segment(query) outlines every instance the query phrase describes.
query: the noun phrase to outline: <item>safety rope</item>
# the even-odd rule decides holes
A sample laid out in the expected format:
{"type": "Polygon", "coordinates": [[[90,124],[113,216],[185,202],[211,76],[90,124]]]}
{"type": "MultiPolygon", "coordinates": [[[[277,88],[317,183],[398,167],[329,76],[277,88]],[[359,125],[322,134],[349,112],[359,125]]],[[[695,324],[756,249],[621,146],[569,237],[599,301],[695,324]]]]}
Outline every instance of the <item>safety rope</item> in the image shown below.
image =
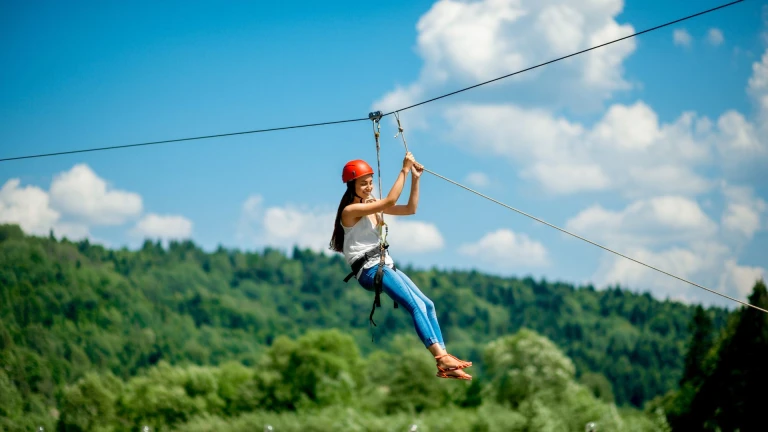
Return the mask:
{"type": "MultiPolygon", "coordinates": [[[[381,201],[383,198],[383,192],[381,182],[380,153],[380,143],[379,139],[380,135],[380,117],[375,116],[376,113],[373,113],[374,117],[372,119],[376,146],[377,164],[378,171],[377,171],[380,199],[381,201]]],[[[383,211],[376,214],[377,220],[377,227],[382,247],[387,244],[386,239],[388,232],[388,227],[384,220],[384,214],[383,211]]]]}
{"type": "Polygon", "coordinates": [[[399,134],[402,138],[406,153],[408,152],[407,142],[406,141],[403,127],[402,126],[400,121],[399,112],[395,111],[394,114],[398,124],[398,133],[393,137],[397,138],[399,134]]]}
{"type": "MultiPolygon", "coordinates": [[[[672,277],[720,296],[766,313],[768,313],[768,310],[759,307],[718,292],[655,267],[615,251],[599,244],[542,220],[485,195],[459,183],[454,181],[423,167],[421,168],[426,172],[467,190],[495,203],[563,232],[622,257],[672,277]]],[[[405,141],[404,130],[401,125],[398,113],[394,113],[398,123],[398,134],[402,136],[403,142],[407,152],[407,145],[405,141]]]]}
{"type": "MultiPolygon", "coordinates": [[[[372,341],[374,341],[373,327],[377,326],[373,318],[376,307],[381,307],[380,296],[383,289],[383,270],[386,260],[386,251],[388,247],[386,240],[388,233],[388,228],[384,220],[384,211],[376,214],[377,220],[377,226],[379,238],[379,262],[377,271],[373,281],[374,293],[374,299],[369,318],[372,341]]],[[[377,160],[377,173],[378,179],[380,200],[383,200],[383,190],[381,184],[380,149],[380,120],[382,116],[380,111],[369,113],[369,117],[372,121],[374,135],[375,139],[377,160]]],[[[397,302],[394,306],[397,307],[397,302]]]]}

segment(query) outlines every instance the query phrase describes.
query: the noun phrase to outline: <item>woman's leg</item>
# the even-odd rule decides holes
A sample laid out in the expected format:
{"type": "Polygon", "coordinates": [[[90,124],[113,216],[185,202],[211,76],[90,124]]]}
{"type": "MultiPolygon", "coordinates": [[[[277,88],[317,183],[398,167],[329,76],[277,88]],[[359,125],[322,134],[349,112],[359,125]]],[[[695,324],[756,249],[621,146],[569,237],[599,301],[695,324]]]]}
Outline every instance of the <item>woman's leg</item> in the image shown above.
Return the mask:
{"type": "MultiPolygon", "coordinates": [[[[417,334],[427,348],[435,344],[441,344],[441,340],[434,331],[427,313],[427,306],[421,299],[413,293],[407,282],[400,277],[395,271],[388,267],[384,267],[383,271],[382,288],[385,293],[403,307],[411,314],[417,334]]],[[[377,270],[377,266],[364,270],[359,282],[364,288],[369,289],[372,287],[373,279],[377,270]]]]}
{"type": "Polygon", "coordinates": [[[396,272],[399,277],[408,285],[414,295],[420,299],[425,305],[426,309],[426,313],[433,331],[437,338],[442,349],[445,350],[445,345],[441,331],[436,314],[434,303],[424,294],[420,290],[407,275],[398,269],[396,272]]]}
{"type": "MultiPolygon", "coordinates": [[[[417,334],[427,348],[434,355],[439,371],[438,376],[445,377],[455,377],[469,380],[472,376],[457,368],[471,367],[471,362],[465,362],[447,354],[439,332],[439,326],[435,326],[437,333],[435,332],[428,314],[428,303],[437,322],[433,303],[417,288],[409,278],[401,276],[402,272],[396,272],[388,267],[384,267],[383,271],[382,288],[385,293],[404,307],[412,316],[417,334]]],[[[369,290],[373,290],[373,280],[377,270],[377,266],[363,270],[359,281],[360,285],[369,290]]]]}
{"type": "MultiPolygon", "coordinates": [[[[447,354],[446,347],[442,336],[435,309],[434,304],[416,285],[406,274],[397,269],[397,274],[408,284],[413,293],[423,301],[427,308],[427,314],[430,320],[433,330],[440,341],[438,346],[428,348],[430,352],[437,358],[441,357],[447,354]]],[[[460,360],[452,356],[441,359],[442,368],[465,367],[469,367],[473,363],[460,360]]]]}

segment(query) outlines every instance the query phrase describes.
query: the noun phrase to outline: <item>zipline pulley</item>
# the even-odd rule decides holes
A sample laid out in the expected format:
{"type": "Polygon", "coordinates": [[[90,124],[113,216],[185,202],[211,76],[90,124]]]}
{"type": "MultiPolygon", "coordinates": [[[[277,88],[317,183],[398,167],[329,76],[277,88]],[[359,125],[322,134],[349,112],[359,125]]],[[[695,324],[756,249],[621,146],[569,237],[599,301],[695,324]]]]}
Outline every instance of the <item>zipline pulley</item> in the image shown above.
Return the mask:
{"type": "Polygon", "coordinates": [[[369,119],[375,122],[380,122],[380,121],[383,116],[382,112],[380,111],[373,111],[375,112],[370,112],[368,116],[369,119]]]}

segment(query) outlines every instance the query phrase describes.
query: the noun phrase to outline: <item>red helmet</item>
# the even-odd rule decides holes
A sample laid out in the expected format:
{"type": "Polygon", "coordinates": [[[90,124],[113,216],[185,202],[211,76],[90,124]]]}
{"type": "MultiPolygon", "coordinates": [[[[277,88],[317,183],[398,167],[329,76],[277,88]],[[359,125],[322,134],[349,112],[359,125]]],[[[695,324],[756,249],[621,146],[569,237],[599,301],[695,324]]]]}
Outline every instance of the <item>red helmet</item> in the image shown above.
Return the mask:
{"type": "Polygon", "coordinates": [[[357,178],[370,174],[374,173],[373,169],[363,160],[352,160],[347,163],[343,168],[342,177],[343,182],[346,183],[357,178]]]}

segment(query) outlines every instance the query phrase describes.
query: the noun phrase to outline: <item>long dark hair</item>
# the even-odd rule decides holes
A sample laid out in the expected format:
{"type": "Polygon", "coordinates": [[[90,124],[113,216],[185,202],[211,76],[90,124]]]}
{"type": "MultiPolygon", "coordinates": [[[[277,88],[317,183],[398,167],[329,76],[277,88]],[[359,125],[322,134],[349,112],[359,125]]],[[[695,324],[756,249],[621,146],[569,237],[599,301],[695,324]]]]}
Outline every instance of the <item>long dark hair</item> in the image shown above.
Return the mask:
{"type": "Polygon", "coordinates": [[[344,231],[341,224],[341,214],[345,207],[354,202],[356,195],[355,186],[356,180],[354,179],[346,183],[347,188],[340,201],[335,220],[333,234],[330,241],[330,249],[339,252],[343,252],[344,235],[344,231]]]}

